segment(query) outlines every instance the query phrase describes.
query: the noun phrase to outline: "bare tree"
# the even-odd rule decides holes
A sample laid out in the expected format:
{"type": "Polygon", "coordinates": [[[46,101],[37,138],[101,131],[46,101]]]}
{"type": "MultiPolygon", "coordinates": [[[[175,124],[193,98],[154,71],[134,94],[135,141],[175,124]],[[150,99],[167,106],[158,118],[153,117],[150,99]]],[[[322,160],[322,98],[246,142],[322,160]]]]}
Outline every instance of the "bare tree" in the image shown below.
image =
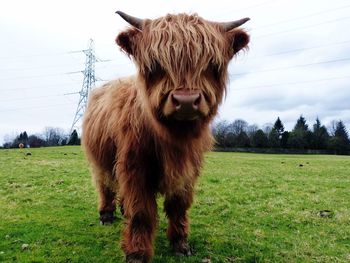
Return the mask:
{"type": "Polygon", "coordinates": [[[63,140],[66,140],[67,135],[66,137],[64,130],[60,128],[48,127],[47,126],[44,130],[43,136],[48,147],[49,146],[55,146],[60,145],[63,140]]]}
{"type": "Polygon", "coordinates": [[[229,125],[229,130],[234,133],[233,134],[237,136],[238,135],[242,133],[247,131],[248,124],[245,120],[241,119],[237,119],[229,125]]]}
{"type": "Polygon", "coordinates": [[[335,130],[336,132],[337,128],[338,121],[334,120],[332,120],[328,126],[328,129],[327,129],[329,133],[329,135],[334,136],[335,134],[335,130]]]}
{"type": "Polygon", "coordinates": [[[267,136],[271,131],[273,127],[273,124],[271,123],[265,123],[262,127],[262,129],[267,136]]]}
{"type": "Polygon", "coordinates": [[[249,125],[246,130],[246,132],[250,139],[252,139],[252,138],[259,129],[258,125],[254,124],[250,125],[249,125]]]}

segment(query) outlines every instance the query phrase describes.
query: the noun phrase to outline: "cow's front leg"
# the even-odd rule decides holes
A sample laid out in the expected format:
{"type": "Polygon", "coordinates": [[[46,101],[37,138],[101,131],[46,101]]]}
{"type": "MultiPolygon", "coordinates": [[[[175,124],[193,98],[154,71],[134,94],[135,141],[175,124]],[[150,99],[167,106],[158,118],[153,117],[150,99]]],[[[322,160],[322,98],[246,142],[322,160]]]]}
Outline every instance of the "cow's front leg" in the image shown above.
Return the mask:
{"type": "Polygon", "coordinates": [[[128,188],[123,197],[123,205],[126,222],[125,228],[123,233],[122,248],[125,253],[127,263],[140,263],[149,262],[153,254],[153,243],[157,220],[157,207],[155,194],[148,189],[139,181],[133,184],[133,189],[128,188]]]}
{"type": "Polygon", "coordinates": [[[173,250],[176,255],[183,256],[190,256],[192,253],[189,245],[187,239],[189,231],[189,222],[187,214],[187,211],[191,205],[193,200],[193,194],[192,189],[191,191],[187,191],[180,194],[175,194],[170,196],[166,196],[164,204],[164,208],[169,220],[167,235],[173,250]]]}

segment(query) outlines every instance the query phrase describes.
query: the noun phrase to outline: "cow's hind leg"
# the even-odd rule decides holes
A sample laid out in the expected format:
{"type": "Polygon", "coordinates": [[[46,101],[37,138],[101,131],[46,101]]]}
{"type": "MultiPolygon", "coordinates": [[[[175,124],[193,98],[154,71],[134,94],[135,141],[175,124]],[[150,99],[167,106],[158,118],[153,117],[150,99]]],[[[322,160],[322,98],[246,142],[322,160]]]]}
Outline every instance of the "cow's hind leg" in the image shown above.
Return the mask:
{"type": "Polygon", "coordinates": [[[99,196],[99,202],[98,207],[100,216],[99,218],[102,225],[114,223],[112,222],[115,220],[116,200],[116,181],[114,180],[112,172],[108,171],[99,168],[93,167],[93,176],[95,180],[96,186],[97,191],[99,196]]]}
{"type": "Polygon", "coordinates": [[[164,208],[169,220],[169,223],[167,231],[167,235],[173,250],[176,255],[183,256],[190,256],[192,253],[189,245],[187,239],[189,231],[189,223],[188,219],[187,212],[192,203],[193,197],[192,191],[181,194],[175,194],[170,196],[166,196],[164,204],[164,208]]]}

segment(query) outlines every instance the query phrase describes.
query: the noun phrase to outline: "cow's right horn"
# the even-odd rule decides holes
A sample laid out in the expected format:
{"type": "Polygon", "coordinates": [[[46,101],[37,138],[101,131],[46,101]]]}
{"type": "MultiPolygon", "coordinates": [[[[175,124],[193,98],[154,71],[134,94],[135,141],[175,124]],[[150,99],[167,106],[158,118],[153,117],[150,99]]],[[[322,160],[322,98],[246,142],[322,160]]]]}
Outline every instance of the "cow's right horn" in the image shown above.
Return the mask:
{"type": "Polygon", "coordinates": [[[124,20],[133,26],[139,29],[140,30],[142,30],[143,19],[140,19],[136,17],[131,16],[121,11],[116,11],[116,13],[120,15],[124,20]]]}
{"type": "Polygon", "coordinates": [[[250,18],[244,18],[239,20],[228,22],[224,22],[218,23],[227,31],[229,31],[240,26],[250,20],[250,18]]]}

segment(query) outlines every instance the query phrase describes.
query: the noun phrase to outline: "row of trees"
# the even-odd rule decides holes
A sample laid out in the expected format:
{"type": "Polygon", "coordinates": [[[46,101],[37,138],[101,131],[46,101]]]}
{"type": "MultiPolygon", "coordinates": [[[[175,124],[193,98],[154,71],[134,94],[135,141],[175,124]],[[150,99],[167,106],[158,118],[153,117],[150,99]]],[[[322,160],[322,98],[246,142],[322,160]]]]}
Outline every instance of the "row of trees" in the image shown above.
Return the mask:
{"type": "Polygon", "coordinates": [[[321,124],[320,120],[317,118],[311,129],[309,127],[304,117],[300,116],[291,132],[286,130],[279,116],[273,125],[265,125],[262,129],[255,125],[250,125],[244,120],[239,119],[230,123],[226,121],[221,121],[215,124],[213,128],[213,133],[216,140],[216,146],[220,148],[243,148],[247,147],[262,148],[288,149],[311,150],[322,150],[344,154],[350,152],[350,142],[347,130],[342,121],[333,121],[329,130],[325,126],[321,124]]]}
{"type": "Polygon", "coordinates": [[[76,130],[75,130],[68,136],[63,130],[59,128],[47,127],[42,134],[36,135],[28,135],[26,131],[21,133],[13,139],[6,142],[3,145],[4,148],[18,148],[21,143],[26,147],[43,147],[50,146],[73,145],[80,145],[80,139],[76,130]]]}
{"type": "MultiPolygon", "coordinates": [[[[309,127],[304,117],[300,116],[294,127],[291,131],[286,131],[279,116],[273,125],[264,125],[261,129],[256,125],[249,125],[245,120],[239,119],[232,122],[222,121],[216,123],[213,127],[213,133],[216,140],[216,147],[221,148],[247,148],[245,147],[258,148],[289,149],[308,150],[321,150],[343,154],[350,153],[350,142],[347,130],[342,121],[333,121],[328,130],[317,118],[311,129],[309,127]]],[[[75,129],[69,136],[60,128],[47,127],[41,135],[28,135],[26,131],[21,133],[13,139],[6,142],[3,146],[5,148],[18,148],[21,142],[27,147],[38,147],[68,145],[80,145],[80,139],[75,129]]]]}

